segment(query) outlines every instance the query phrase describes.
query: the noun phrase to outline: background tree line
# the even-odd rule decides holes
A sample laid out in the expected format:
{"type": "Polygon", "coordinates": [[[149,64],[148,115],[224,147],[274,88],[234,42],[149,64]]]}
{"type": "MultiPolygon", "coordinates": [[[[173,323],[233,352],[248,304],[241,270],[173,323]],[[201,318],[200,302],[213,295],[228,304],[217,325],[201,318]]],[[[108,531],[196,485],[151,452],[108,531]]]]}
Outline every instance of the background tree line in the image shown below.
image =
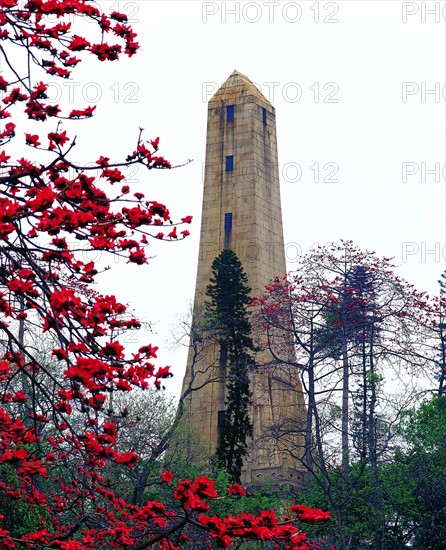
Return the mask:
{"type": "Polygon", "coordinates": [[[444,548],[446,499],[443,491],[446,467],[440,466],[446,442],[446,425],[437,428],[435,445],[428,433],[440,419],[444,399],[445,359],[444,316],[446,303],[444,281],[441,282],[439,296],[433,297],[419,291],[395,274],[395,267],[388,258],[378,258],[374,253],[361,251],[350,241],[343,241],[338,245],[321,247],[302,258],[296,270],[285,279],[278,278],[267,286],[265,296],[256,299],[255,326],[264,346],[269,349],[275,361],[293,366],[300,372],[307,403],[306,422],[274,426],[275,436],[289,443],[290,429],[305,435],[304,450],[287,446],[289,453],[304,465],[308,474],[305,490],[309,502],[328,507],[336,519],[336,529],[332,529],[331,542],[340,548],[444,548]],[[414,435],[429,410],[436,421],[426,423],[426,436],[432,445],[424,447],[414,435]],[[427,495],[438,482],[438,486],[429,499],[427,495]]]}

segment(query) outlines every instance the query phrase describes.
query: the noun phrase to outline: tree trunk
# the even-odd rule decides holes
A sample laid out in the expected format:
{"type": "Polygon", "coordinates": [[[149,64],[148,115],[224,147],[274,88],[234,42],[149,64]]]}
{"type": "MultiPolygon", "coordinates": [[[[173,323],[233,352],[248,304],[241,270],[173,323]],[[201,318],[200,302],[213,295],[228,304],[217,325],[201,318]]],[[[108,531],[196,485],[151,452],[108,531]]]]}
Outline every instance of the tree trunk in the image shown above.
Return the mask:
{"type": "Polygon", "coordinates": [[[313,462],[312,446],[313,442],[313,417],[315,413],[315,394],[314,371],[314,367],[312,358],[310,358],[308,370],[308,399],[307,416],[305,436],[305,447],[303,461],[308,470],[312,472],[313,462]]]}
{"type": "Polygon", "coordinates": [[[362,354],[362,381],[363,385],[362,400],[362,415],[361,422],[362,424],[360,429],[361,437],[361,460],[365,460],[367,456],[367,393],[368,389],[367,376],[367,355],[365,339],[365,331],[363,331],[362,354]]]}
{"type": "Polygon", "coordinates": [[[343,376],[342,399],[342,439],[341,443],[342,449],[342,467],[344,471],[347,471],[349,467],[349,365],[347,349],[347,341],[345,337],[343,337],[342,348],[343,376]]]}

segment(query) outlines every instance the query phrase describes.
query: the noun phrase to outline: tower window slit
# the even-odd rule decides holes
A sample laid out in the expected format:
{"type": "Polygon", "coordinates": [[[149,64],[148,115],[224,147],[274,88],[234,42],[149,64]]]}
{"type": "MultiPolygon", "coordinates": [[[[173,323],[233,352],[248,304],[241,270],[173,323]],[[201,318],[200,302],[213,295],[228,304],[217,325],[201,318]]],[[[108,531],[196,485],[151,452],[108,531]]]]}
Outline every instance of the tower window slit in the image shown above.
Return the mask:
{"type": "Polygon", "coordinates": [[[233,122],[234,120],[234,105],[230,105],[226,107],[226,118],[227,122],[233,122]]]}
{"type": "Polygon", "coordinates": [[[234,169],[234,159],[232,155],[230,156],[226,156],[226,171],[228,172],[232,172],[234,169]]]}
{"type": "Polygon", "coordinates": [[[224,247],[226,248],[230,248],[231,235],[232,231],[232,213],[225,213],[224,228],[224,247]]]}

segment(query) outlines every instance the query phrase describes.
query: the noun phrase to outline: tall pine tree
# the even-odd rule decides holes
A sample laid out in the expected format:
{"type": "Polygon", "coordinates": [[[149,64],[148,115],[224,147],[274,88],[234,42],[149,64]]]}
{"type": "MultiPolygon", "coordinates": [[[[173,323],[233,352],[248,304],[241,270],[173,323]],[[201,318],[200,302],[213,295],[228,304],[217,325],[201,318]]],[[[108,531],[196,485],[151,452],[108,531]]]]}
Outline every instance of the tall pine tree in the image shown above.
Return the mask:
{"type": "Polygon", "coordinates": [[[323,315],[325,324],[318,329],[315,340],[317,349],[336,359],[343,361],[343,467],[347,469],[349,457],[349,432],[353,431],[353,442],[361,459],[369,458],[373,461],[376,456],[376,394],[379,377],[375,372],[374,347],[379,340],[381,319],[376,312],[380,310],[376,299],[379,293],[380,281],[376,281],[376,272],[369,266],[355,263],[349,264],[347,259],[338,272],[338,277],[332,284],[333,293],[336,299],[332,302],[329,301],[323,315]],[[351,395],[353,399],[353,422],[350,427],[351,410],[348,403],[351,395]],[[351,377],[352,373],[358,387],[356,391],[351,388],[351,377]]]}
{"type": "Polygon", "coordinates": [[[251,290],[241,263],[236,254],[232,250],[224,249],[212,264],[212,276],[206,293],[212,300],[206,303],[208,317],[220,346],[222,361],[226,362],[227,382],[227,394],[225,415],[222,423],[217,453],[218,462],[227,470],[233,482],[240,482],[243,459],[247,452],[248,440],[252,435],[252,425],[249,415],[251,396],[249,376],[249,368],[255,363],[252,354],[255,349],[251,335],[251,324],[248,317],[247,308],[251,301],[249,294],[251,290]]]}

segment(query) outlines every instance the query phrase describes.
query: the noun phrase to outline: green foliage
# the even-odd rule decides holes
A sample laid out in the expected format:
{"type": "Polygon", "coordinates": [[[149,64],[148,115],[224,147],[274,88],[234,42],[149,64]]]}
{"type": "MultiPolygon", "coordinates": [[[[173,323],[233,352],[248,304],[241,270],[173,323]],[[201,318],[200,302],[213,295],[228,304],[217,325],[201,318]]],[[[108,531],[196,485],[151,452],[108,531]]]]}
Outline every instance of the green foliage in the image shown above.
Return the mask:
{"type": "MultiPolygon", "coordinates": [[[[413,414],[408,424],[406,431],[409,447],[407,451],[397,453],[393,466],[397,470],[404,472],[404,482],[408,483],[409,493],[406,498],[410,498],[414,505],[408,511],[408,522],[412,525],[413,533],[414,547],[430,550],[446,548],[446,537],[445,533],[446,519],[446,396],[442,396],[423,403],[419,409],[413,414]]],[[[402,491],[405,486],[401,484],[402,491]]]]}
{"type": "Polygon", "coordinates": [[[413,452],[418,452],[423,451],[430,454],[446,449],[446,396],[442,396],[423,403],[417,411],[413,413],[406,430],[407,437],[412,446],[413,452]]]}
{"type": "MultiPolygon", "coordinates": [[[[295,503],[295,499],[291,499],[285,488],[281,488],[276,485],[270,484],[265,484],[254,491],[250,492],[245,496],[238,496],[229,495],[215,503],[213,508],[218,516],[225,517],[230,514],[251,513],[255,515],[259,514],[261,510],[274,510],[278,515],[282,513],[289,513],[290,506],[295,503]]],[[[216,489],[219,494],[225,494],[226,490],[231,484],[231,479],[226,469],[220,467],[218,462],[214,461],[211,477],[216,481],[216,489]]]]}
{"type": "Polygon", "coordinates": [[[209,473],[209,462],[208,443],[201,434],[193,427],[188,413],[184,412],[181,417],[177,417],[175,426],[172,432],[168,450],[164,456],[162,464],[164,470],[171,471],[177,479],[189,478],[190,479],[209,473]]]}
{"type": "Polygon", "coordinates": [[[0,480],[6,484],[6,488],[0,488],[0,515],[4,516],[1,522],[1,527],[10,531],[12,536],[17,538],[45,527],[51,531],[50,519],[50,515],[43,505],[32,505],[23,496],[14,495],[19,488],[19,482],[17,476],[16,469],[12,466],[5,464],[0,464],[0,480]]]}
{"type": "MultiPolygon", "coordinates": [[[[435,550],[446,549],[445,527],[446,519],[446,397],[438,397],[423,403],[417,411],[408,412],[405,416],[403,429],[406,440],[402,448],[397,449],[389,462],[379,464],[376,470],[368,464],[360,461],[352,464],[348,473],[337,467],[328,472],[328,478],[316,477],[306,489],[303,498],[304,504],[335,510],[342,522],[344,533],[352,548],[379,550],[397,550],[404,548],[435,550]],[[380,502],[380,507],[375,506],[375,502],[380,502]],[[330,492],[325,488],[330,485],[330,492]]],[[[333,528],[330,541],[337,548],[342,548],[337,534],[333,528]]],[[[312,537],[320,535],[319,527],[306,529],[312,537]]]]}
{"type": "MultiPolygon", "coordinates": [[[[376,492],[382,488],[381,484],[376,484],[371,467],[355,462],[347,472],[341,468],[335,468],[329,472],[327,479],[319,478],[313,479],[311,483],[306,489],[302,501],[309,506],[325,507],[332,510],[333,520],[336,520],[334,508],[338,515],[338,519],[342,522],[344,537],[351,543],[351,548],[372,549],[377,550],[382,546],[375,546],[373,541],[376,530],[380,528],[381,512],[374,504],[376,497],[376,492]],[[326,488],[326,484],[330,484],[330,493],[326,488]]],[[[330,543],[337,548],[343,548],[333,523],[330,536],[330,543]]],[[[314,526],[307,530],[312,537],[323,535],[320,527],[314,526]]],[[[386,550],[392,546],[385,546],[386,550]]]]}
{"type": "Polygon", "coordinates": [[[239,482],[248,439],[252,434],[252,424],[248,414],[251,401],[251,395],[249,377],[249,368],[255,362],[250,352],[255,350],[251,335],[251,325],[247,313],[247,308],[251,301],[249,294],[251,289],[247,285],[247,278],[240,261],[232,250],[223,250],[212,264],[212,277],[206,293],[212,300],[206,304],[208,317],[222,351],[222,363],[221,367],[228,370],[226,408],[217,453],[219,463],[227,469],[232,482],[239,482]]]}

